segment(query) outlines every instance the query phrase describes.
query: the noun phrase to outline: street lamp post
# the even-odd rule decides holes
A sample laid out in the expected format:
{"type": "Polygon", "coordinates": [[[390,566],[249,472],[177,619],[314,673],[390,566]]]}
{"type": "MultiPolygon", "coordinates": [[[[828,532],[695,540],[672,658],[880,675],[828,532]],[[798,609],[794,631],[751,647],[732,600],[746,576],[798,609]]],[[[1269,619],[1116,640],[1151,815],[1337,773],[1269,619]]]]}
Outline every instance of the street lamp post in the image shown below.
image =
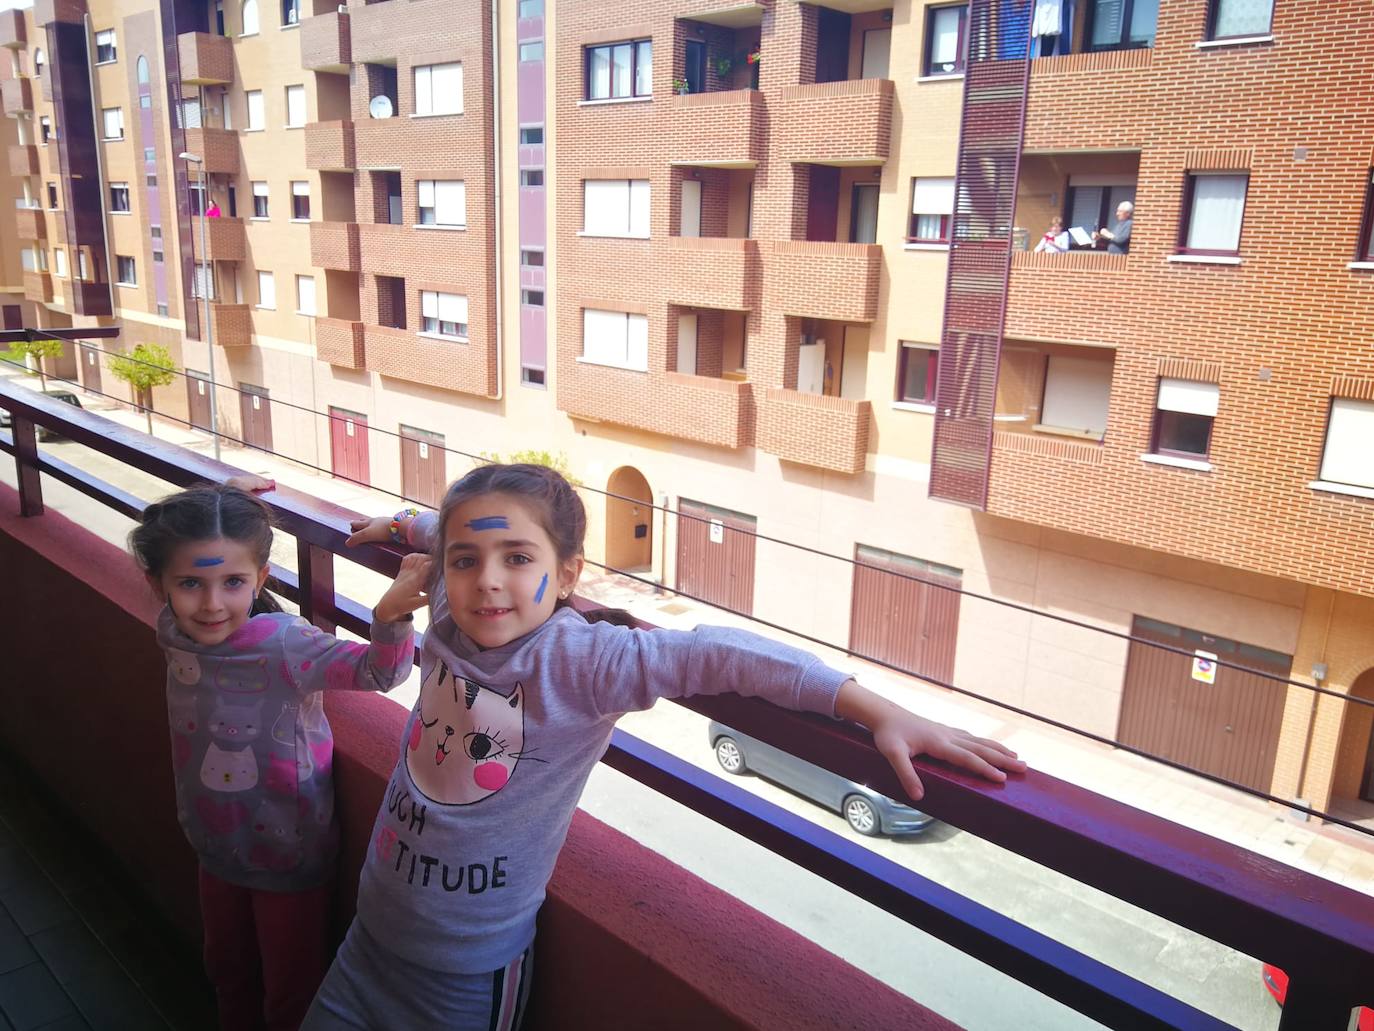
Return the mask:
{"type": "Polygon", "coordinates": [[[204,162],[201,156],[186,152],[179,155],[182,160],[196,165],[201,194],[200,211],[200,287],[205,301],[205,339],[207,344],[210,388],[210,422],[215,460],[220,461],[220,438],[218,430],[215,365],[213,349],[213,321],[210,295],[212,279],[206,236],[206,209],[209,199],[206,183],[204,162]]]}

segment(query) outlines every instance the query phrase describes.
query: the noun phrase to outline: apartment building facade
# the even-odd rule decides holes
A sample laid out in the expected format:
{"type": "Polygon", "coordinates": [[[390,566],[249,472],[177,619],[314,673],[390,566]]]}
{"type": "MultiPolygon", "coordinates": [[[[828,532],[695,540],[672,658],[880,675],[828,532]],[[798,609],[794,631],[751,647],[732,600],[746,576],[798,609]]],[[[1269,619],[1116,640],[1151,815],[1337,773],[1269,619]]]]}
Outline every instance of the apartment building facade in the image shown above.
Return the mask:
{"type": "MultiPolygon", "coordinates": [[[[1354,2],[1316,26],[1292,3],[1060,4],[1060,33],[1039,33],[1026,72],[1025,130],[1014,147],[1009,272],[991,285],[1007,308],[981,504],[955,506],[930,496],[942,391],[979,371],[948,346],[945,301],[953,234],[970,223],[955,189],[969,61],[1016,62],[971,38],[970,25],[1028,36],[1037,5],[892,1],[598,4],[187,0],[135,4],[70,0],[4,16],[0,42],[14,56],[0,90],[10,151],[15,208],[29,325],[121,324],[123,344],[164,342],[190,375],[158,395],[158,408],[207,427],[211,354],[223,432],[426,502],[470,465],[459,453],[563,452],[588,491],[589,559],[1267,790],[1320,802],[1369,796],[1369,711],[1226,668],[1199,679],[1197,661],[1098,632],[1130,633],[1286,677],[1373,697],[1371,490],[1351,440],[1374,397],[1368,347],[1370,112],[1368,61],[1337,41],[1354,2]],[[1108,229],[1121,199],[1138,204],[1130,253],[1031,251],[1050,218],[1108,229]],[[1343,119],[1309,119],[1295,69],[1328,68],[1343,119]],[[998,604],[1002,601],[1073,618],[1060,623],[998,604]],[[197,269],[203,228],[211,270],[197,269]]],[[[66,361],[91,388],[119,394],[91,348],[66,361]]]]}

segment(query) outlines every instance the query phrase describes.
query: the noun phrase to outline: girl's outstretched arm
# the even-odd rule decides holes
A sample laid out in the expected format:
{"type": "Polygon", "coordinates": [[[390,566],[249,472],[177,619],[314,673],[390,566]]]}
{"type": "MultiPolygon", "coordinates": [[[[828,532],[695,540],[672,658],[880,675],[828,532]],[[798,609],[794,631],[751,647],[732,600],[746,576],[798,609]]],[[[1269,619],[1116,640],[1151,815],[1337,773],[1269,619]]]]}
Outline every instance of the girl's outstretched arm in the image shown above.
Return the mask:
{"type": "Polygon", "coordinates": [[[890,762],[904,789],[913,801],[920,801],[924,794],[923,786],[911,762],[915,756],[924,754],[976,773],[992,781],[1003,782],[1007,771],[1024,772],[1027,766],[1012,750],[994,740],[976,737],[965,731],[924,719],[867,689],[851,678],[841,686],[835,705],[836,715],[864,726],[872,733],[875,747],[890,762]]]}

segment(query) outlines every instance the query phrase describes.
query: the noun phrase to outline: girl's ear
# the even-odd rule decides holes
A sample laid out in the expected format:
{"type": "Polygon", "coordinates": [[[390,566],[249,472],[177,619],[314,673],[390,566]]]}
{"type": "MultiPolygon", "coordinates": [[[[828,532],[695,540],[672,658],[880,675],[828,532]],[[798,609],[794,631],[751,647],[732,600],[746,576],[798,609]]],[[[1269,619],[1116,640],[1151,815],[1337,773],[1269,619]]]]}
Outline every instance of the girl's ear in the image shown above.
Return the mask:
{"type": "Polygon", "coordinates": [[[150,588],[158,599],[165,603],[167,600],[166,592],[159,578],[145,572],[145,578],[150,588]]]}
{"type": "Polygon", "coordinates": [[[566,598],[574,589],[584,568],[584,558],[579,555],[560,563],[559,574],[560,598],[566,598]]]}
{"type": "Polygon", "coordinates": [[[264,565],[259,571],[256,580],[254,591],[255,594],[260,593],[264,588],[265,583],[270,574],[270,565],[264,565]]]}

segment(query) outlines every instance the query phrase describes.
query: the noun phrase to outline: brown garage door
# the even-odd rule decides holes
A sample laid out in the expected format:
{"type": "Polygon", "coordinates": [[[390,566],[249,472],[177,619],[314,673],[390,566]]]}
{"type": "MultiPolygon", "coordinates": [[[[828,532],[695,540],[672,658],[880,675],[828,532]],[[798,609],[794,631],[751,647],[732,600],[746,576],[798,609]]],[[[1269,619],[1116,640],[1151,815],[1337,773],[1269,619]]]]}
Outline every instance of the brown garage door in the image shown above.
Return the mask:
{"type": "Polygon", "coordinates": [[[189,421],[193,427],[207,431],[211,429],[210,384],[207,374],[186,369],[186,384],[188,404],[189,421]]]}
{"type": "Polygon", "coordinates": [[[851,612],[850,648],[857,653],[889,662],[912,673],[946,683],[952,682],[961,594],[937,585],[959,588],[963,574],[958,569],[863,545],[857,545],[851,612]]]}
{"type": "Polygon", "coordinates": [[[80,363],[80,380],[85,389],[93,393],[99,394],[103,392],[102,377],[102,361],[99,348],[83,344],[78,347],[78,355],[80,363]]]}
{"type": "Polygon", "coordinates": [[[442,435],[402,425],[400,429],[400,444],[402,475],[402,492],[405,497],[432,508],[439,508],[447,483],[444,439],[442,435]]]}
{"type": "Polygon", "coordinates": [[[273,448],[271,409],[268,389],[240,381],[240,403],[243,440],[247,445],[270,452],[273,448]]]}
{"type": "Polygon", "coordinates": [[[1194,652],[1203,652],[1257,671],[1288,677],[1291,672],[1292,656],[1138,616],[1133,621],[1132,637],[1185,649],[1184,656],[1133,640],[1129,648],[1118,735],[1120,742],[1216,776],[1260,790],[1270,789],[1286,693],[1282,684],[1247,671],[1217,667],[1213,684],[1195,676],[1194,652]]]}
{"type": "Polygon", "coordinates": [[[751,615],[754,577],[756,519],[751,516],[684,499],[679,499],[677,566],[677,585],[679,590],[719,606],[751,615]]]}

